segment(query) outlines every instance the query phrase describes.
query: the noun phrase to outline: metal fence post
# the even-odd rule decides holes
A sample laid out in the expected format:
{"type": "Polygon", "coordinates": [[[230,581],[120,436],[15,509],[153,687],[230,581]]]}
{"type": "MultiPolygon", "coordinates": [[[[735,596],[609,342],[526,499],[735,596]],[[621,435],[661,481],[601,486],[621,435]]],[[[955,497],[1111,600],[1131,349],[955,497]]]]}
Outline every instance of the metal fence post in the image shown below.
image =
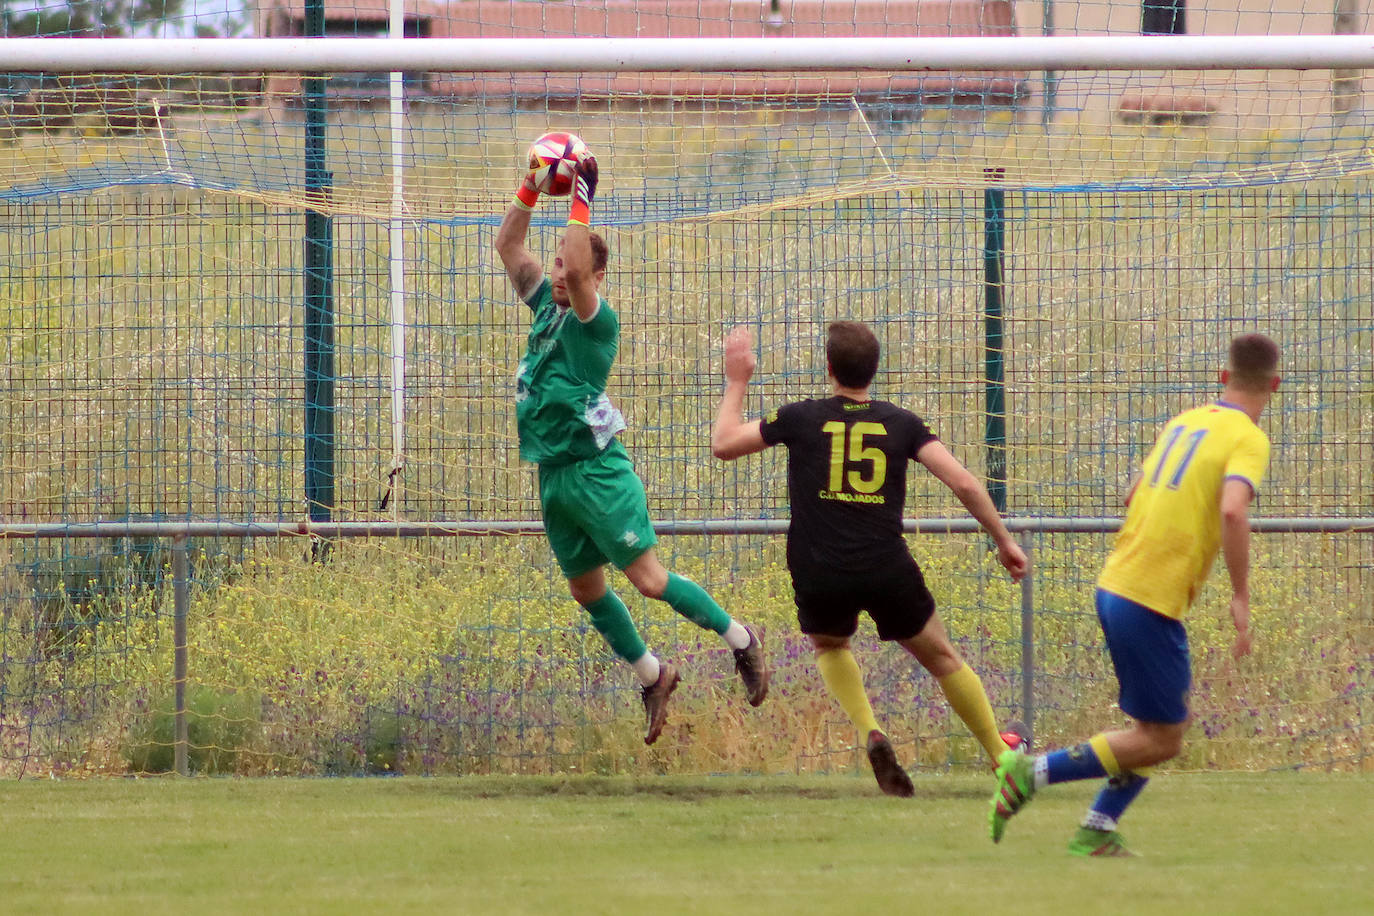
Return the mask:
{"type": "Polygon", "coordinates": [[[1007,513],[1007,479],[1005,381],[1004,306],[1006,297],[1005,250],[1005,191],[1000,185],[1005,175],[1002,168],[985,168],[984,211],[984,273],[985,437],[987,490],[998,513],[1007,513]]]}
{"type": "Polygon", "coordinates": [[[1034,605],[1032,549],[1032,532],[1027,530],[1020,533],[1021,546],[1028,559],[1027,571],[1021,582],[1021,692],[1022,720],[1026,728],[1028,738],[1034,738],[1034,678],[1035,672],[1034,647],[1034,605]]]}
{"type": "Polygon", "coordinates": [[[186,689],[188,660],[187,615],[189,603],[189,566],[187,552],[188,539],[183,533],[173,537],[172,556],[174,607],[174,769],[178,776],[188,776],[188,727],[186,717],[186,689]]]}

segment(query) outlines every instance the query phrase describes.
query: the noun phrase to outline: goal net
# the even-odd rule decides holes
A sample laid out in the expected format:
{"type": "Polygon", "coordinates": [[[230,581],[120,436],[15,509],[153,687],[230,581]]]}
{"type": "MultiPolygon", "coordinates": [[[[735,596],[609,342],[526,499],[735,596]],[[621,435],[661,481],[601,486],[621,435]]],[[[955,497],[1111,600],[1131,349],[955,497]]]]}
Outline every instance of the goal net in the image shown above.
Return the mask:
{"type": "MultiPolygon", "coordinates": [[[[121,33],[176,36],[158,47],[205,47],[204,66],[17,69],[5,76],[0,128],[0,308],[7,354],[0,414],[0,773],[162,771],[172,760],[172,527],[82,538],[87,523],[412,523],[498,534],[313,540],[195,535],[190,542],[188,707],[193,768],[217,773],[847,770],[859,760],[851,728],[821,686],[794,620],[780,534],[787,516],[784,461],[770,452],[727,466],[709,455],[726,329],[749,325],[760,349],[749,414],[828,391],[822,345],[828,321],[866,320],[884,347],[875,393],[924,415],[938,435],[1028,523],[1034,590],[1007,583],[979,535],[929,532],[911,538],[955,642],[984,680],[1001,720],[1033,712],[1039,744],[1067,741],[1117,721],[1114,686],[1089,599],[1099,569],[1125,486],[1164,419],[1213,393],[1228,339],[1242,330],[1264,330],[1283,346],[1284,385],[1263,422],[1275,445],[1261,519],[1305,518],[1307,530],[1256,536],[1255,602],[1261,646],[1253,662],[1229,663],[1222,570],[1192,615],[1197,719],[1182,766],[1363,766],[1374,760],[1370,533],[1342,530],[1374,515],[1374,234],[1369,107],[1350,56],[1294,63],[1324,33],[1364,30],[1363,14],[1263,5],[934,3],[479,3],[407,7],[401,46],[474,38],[525,41],[529,54],[477,72],[390,52],[352,69],[282,63],[232,71],[196,33],[277,39],[321,31],[299,4],[169,17],[121,33]],[[592,220],[612,251],[605,291],[624,328],[610,392],[630,423],[623,438],[645,482],[666,565],[703,583],[732,614],[766,626],[778,680],[766,707],[747,709],[723,646],[612,575],[652,648],[685,668],[668,734],[648,755],[638,740],[638,691],[565,590],[539,530],[535,474],[517,459],[511,377],[529,327],[492,247],[530,139],[552,128],[577,132],[602,166],[592,220]],[[823,38],[826,50],[864,41],[1011,39],[1039,50],[922,69],[831,62],[572,71],[534,67],[542,37],[823,38]],[[1120,38],[1146,29],[1162,55],[1182,47],[1188,67],[1084,65],[1040,35],[1120,38]],[[1264,32],[1298,37],[1254,47],[1287,63],[1225,70],[1186,40],[1264,32]]],[[[982,762],[933,681],[863,627],[857,643],[877,712],[913,764],[936,768],[982,762]]],[[[329,55],[398,31],[385,7],[330,4],[322,11],[329,55]]],[[[907,513],[915,519],[959,518],[960,505],[933,480],[915,474],[907,513]]],[[[566,221],[566,201],[542,200],[529,243],[547,265],[566,221]]],[[[1138,42],[1109,53],[1153,54],[1138,42]]]]}

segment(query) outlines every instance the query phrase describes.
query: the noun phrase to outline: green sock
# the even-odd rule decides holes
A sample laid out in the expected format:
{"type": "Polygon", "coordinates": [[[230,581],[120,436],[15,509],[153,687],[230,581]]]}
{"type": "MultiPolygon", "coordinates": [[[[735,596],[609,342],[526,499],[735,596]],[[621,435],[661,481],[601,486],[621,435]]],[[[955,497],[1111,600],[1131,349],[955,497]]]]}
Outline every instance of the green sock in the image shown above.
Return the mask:
{"type": "Polygon", "coordinates": [[[866,737],[871,730],[881,730],[875,717],[865,690],[861,671],[849,649],[830,649],[820,652],[815,658],[824,683],[830,692],[838,701],[862,737],[866,737]]]}
{"type": "Polygon", "coordinates": [[[623,659],[632,663],[647,654],[647,648],[636,628],[626,607],[614,592],[608,589],[601,599],[584,606],[592,621],[593,625],[616,654],[623,659]]]}
{"type": "Polygon", "coordinates": [[[702,628],[711,630],[722,635],[731,624],[731,618],[711,597],[707,592],[694,582],[671,572],[668,575],[668,582],[661,599],[669,604],[676,612],[702,628]]]}

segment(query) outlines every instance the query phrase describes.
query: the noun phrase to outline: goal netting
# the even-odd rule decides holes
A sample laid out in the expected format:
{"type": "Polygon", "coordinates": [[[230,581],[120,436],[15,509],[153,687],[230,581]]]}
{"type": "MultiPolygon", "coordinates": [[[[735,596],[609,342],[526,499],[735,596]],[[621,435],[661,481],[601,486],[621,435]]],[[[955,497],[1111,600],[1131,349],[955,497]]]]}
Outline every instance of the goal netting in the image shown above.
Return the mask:
{"type": "MultiPolygon", "coordinates": [[[[1073,65],[1077,49],[922,70],[831,65],[584,71],[413,66],[227,69],[207,42],[204,68],[32,69],[7,73],[0,122],[0,314],[6,355],[0,426],[0,773],[162,771],[172,763],[172,542],[164,533],[80,538],[84,523],[325,521],[489,525],[490,537],[296,538],[191,537],[188,696],[193,768],[218,773],[799,771],[849,769],[860,759],[849,724],[824,691],[795,625],[779,533],[786,516],[783,460],[771,453],[726,466],[709,455],[725,330],[750,325],[761,351],[749,412],[825,392],[824,326],[840,317],[869,321],[885,348],[876,393],[919,411],[964,462],[1004,492],[1009,516],[1075,520],[1119,517],[1122,491],[1163,419],[1214,392],[1225,343],[1240,330],[1265,330],[1284,346],[1284,385],[1265,420],[1275,453],[1259,516],[1331,528],[1374,515],[1374,244],[1369,106],[1352,65],[1220,70],[1175,35],[1151,38],[1165,54],[1181,46],[1192,69],[1073,65]],[[645,481],[666,564],[704,584],[733,614],[766,625],[777,674],[773,698],[758,712],[743,706],[725,647],[611,576],[653,647],[686,669],[667,736],[648,754],[639,742],[637,689],[572,602],[541,537],[533,469],[517,461],[511,379],[528,326],[491,246],[530,139],[551,128],[576,131],[596,153],[603,176],[592,214],[613,258],[605,289],[625,328],[610,392],[630,422],[624,439],[645,481]]],[[[1197,719],[1182,766],[1369,766],[1374,757],[1374,643],[1369,532],[1260,533],[1254,584],[1260,647],[1252,662],[1230,663],[1221,570],[1192,616],[1197,719]]],[[[406,37],[520,39],[567,35],[845,39],[990,38],[1138,33],[1144,23],[1195,36],[1340,31],[1341,12],[1111,4],[887,3],[807,4],[479,3],[407,10],[406,37]]],[[[1116,721],[1114,686],[1089,597],[1110,533],[1049,522],[1026,536],[1035,562],[1032,699],[1038,743],[1054,745],[1116,721]]],[[[1025,714],[1022,591],[1005,581],[979,535],[927,533],[911,537],[952,635],[988,688],[1001,719],[1025,714]]],[[[980,760],[931,679],[863,628],[858,643],[875,707],[912,763],[936,769],[980,760]]],[[[307,12],[285,3],[244,17],[174,18],[124,34],[304,35],[307,12]]],[[[329,5],[326,33],[386,36],[386,10],[329,5]]],[[[565,202],[545,199],[536,210],[530,246],[548,262],[567,216],[565,202]]],[[[911,517],[958,518],[959,504],[934,481],[914,475],[911,517]]]]}

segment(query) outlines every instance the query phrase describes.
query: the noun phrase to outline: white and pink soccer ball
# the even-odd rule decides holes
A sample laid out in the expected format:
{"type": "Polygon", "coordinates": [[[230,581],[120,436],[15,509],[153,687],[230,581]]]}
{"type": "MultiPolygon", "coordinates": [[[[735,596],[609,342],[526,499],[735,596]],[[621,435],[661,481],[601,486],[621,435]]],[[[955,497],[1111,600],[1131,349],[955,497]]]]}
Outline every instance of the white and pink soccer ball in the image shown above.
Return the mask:
{"type": "Polygon", "coordinates": [[[529,148],[529,166],[534,183],[541,194],[553,196],[565,196],[572,190],[578,163],[591,154],[586,145],[579,137],[571,133],[554,131],[540,136],[529,148]]]}

